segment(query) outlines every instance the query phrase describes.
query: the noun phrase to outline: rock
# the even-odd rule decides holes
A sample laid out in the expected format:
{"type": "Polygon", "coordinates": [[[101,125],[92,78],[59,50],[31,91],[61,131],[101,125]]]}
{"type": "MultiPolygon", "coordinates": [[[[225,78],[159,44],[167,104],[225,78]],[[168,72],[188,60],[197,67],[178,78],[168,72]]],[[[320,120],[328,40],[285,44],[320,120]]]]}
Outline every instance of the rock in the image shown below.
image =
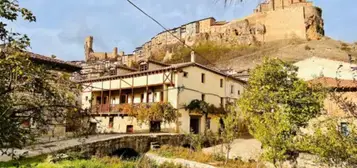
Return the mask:
{"type": "Polygon", "coordinates": [[[64,160],[68,160],[69,158],[70,157],[66,154],[61,153],[61,154],[52,155],[48,155],[46,159],[46,162],[53,163],[64,160]]]}

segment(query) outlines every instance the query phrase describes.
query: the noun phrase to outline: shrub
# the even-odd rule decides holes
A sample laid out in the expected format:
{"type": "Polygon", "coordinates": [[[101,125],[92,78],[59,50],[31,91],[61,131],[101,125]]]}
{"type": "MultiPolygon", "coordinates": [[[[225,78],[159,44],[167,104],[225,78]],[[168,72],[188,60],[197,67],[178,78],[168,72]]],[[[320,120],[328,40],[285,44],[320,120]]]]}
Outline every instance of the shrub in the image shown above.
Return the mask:
{"type": "Polygon", "coordinates": [[[310,47],[311,46],[305,45],[305,50],[309,50],[308,51],[313,49],[310,47]]]}

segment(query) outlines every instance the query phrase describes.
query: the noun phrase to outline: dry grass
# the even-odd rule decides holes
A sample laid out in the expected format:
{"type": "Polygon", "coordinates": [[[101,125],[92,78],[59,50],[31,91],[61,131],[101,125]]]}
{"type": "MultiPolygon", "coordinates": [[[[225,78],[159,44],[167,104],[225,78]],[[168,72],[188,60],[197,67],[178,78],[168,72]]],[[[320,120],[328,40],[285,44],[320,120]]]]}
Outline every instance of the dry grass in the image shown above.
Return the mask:
{"type": "Polygon", "coordinates": [[[255,162],[251,163],[243,162],[239,160],[231,160],[226,164],[224,164],[224,156],[218,155],[212,155],[206,154],[200,151],[193,151],[187,148],[180,147],[176,147],[164,145],[159,149],[152,151],[150,151],[160,156],[170,158],[180,158],[188,160],[196,161],[197,162],[209,164],[214,166],[228,168],[255,168],[257,167],[259,163],[255,162]]]}
{"type": "MultiPolygon", "coordinates": [[[[201,60],[197,60],[202,63],[207,63],[204,61],[215,62],[222,59],[228,59],[244,55],[255,52],[259,50],[259,46],[237,45],[232,46],[228,45],[222,45],[212,42],[205,42],[192,47],[198,56],[201,57],[201,60]]],[[[173,63],[186,62],[190,60],[191,49],[186,47],[179,47],[173,53],[172,59],[168,63],[173,63]]]]}

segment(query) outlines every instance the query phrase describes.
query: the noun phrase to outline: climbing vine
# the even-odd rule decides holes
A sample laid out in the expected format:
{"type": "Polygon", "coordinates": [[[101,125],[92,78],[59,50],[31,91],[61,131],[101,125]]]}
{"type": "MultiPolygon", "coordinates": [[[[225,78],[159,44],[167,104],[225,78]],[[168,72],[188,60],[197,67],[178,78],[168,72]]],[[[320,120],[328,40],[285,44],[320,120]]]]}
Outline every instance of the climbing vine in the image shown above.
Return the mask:
{"type": "Polygon", "coordinates": [[[169,103],[163,102],[158,102],[160,103],[149,104],[145,104],[129,105],[131,104],[123,105],[121,108],[122,113],[132,116],[136,118],[139,124],[147,124],[152,121],[161,121],[165,123],[171,123],[176,122],[179,116],[179,115],[176,109],[169,103]]]}
{"type": "Polygon", "coordinates": [[[226,114],[226,110],[222,107],[223,106],[217,107],[212,104],[210,104],[206,102],[201,100],[195,99],[196,100],[192,100],[189,104],[185,106],[185,110],[187,110],[191,113],[198,113],[204,115],[212,114],[213,115],[220,116],[226,114]]]}

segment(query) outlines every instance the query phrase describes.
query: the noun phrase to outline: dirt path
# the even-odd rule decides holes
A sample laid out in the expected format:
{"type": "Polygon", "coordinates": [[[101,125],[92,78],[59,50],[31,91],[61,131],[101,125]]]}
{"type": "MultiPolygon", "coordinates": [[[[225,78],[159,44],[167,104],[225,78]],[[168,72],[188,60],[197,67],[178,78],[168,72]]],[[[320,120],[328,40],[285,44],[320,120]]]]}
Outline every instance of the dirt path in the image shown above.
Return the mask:
{"type": "MultiPolygon", "coordinates": [[[[238,139],[234,140],[233,145],[232,143],[232,148],[230,152],[230,159],[233,159],[238,157],[242,159],[244,161],[248,161],[252,159],[257,161],[262,151],[261,148],[261,144],[258,140],[251,138],[247,138],[245,139],[238,139]]],[[[207,148],[204,148],[203,151],[204,153],[213,154],[221,153],[221,154],[226,151],[224,147],[222,153],[222,145],[218,145],[216,146],[211,147],[207,148]]]]}

